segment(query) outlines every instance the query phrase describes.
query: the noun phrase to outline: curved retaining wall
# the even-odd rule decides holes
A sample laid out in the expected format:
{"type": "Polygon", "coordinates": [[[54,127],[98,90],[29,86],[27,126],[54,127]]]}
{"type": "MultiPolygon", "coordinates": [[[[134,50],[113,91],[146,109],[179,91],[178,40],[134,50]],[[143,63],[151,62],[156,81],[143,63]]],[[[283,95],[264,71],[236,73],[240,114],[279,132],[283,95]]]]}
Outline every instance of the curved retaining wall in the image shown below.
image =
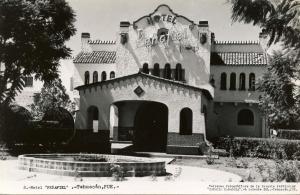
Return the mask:
{"type": "Polygon", "coordinates": [[[115,155],[89,154],[27,154],[25,155],[20,155],[18,158],[18,165],[19,169],[23,170],[27,170],[31,172],[39,172],[49,174],[68,176],[83,177],[108,177],[112,176],[111,165],[120,165],[124,171],[124,175],[128,177],[133,176],[138,176],[163,175],[166,173],[165,166],[165,162],[147,158],[127,156],[115,155]],[[92,162],[76,161],[72,161],[73,158],[79,156],[94,156],[106,158],[110,162],[92,162]],[[55,158],[69,159],[71,160],[60,160],[55,158]],[[122,160],[127,162],[117,162],[122,160]]]}

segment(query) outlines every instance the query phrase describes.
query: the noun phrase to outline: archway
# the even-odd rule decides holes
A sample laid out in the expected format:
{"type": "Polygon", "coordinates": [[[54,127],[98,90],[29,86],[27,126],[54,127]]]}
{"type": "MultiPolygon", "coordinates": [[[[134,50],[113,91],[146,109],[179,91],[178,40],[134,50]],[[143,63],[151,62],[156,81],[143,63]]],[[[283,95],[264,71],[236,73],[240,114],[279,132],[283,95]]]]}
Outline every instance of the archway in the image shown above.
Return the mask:
{"type": "Polygon", "coordinates": [[[191,109],[189,108],[183,108],[180,113],[180,134],[183,135],[191,135],[193,132],[193,123],[192,125],[193,119],[193,114],[191,109]]]}
{"type": "Polygon", "coordinates": [[[133,142],[135,150],[140,151],[146,151],[165,152],[167,143],[168,123],[168,110],[167,106],[161,103],[155,102],[143,102],[139,107],[136,113],[134,121],[134,138],[133,142]]]}

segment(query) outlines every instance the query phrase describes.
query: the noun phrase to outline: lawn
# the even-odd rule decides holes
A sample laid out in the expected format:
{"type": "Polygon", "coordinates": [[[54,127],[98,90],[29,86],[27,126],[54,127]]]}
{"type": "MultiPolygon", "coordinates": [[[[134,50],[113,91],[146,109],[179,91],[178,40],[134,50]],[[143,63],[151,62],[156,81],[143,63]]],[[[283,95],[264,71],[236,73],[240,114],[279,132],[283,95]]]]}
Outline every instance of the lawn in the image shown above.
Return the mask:
{"type": "Polygon", "coordinates": [[[253,158],[245,158],[247,157],[239,158],[223,157],[219,157],[219,159],[214,159],[213,163],[209,165],[206,161],[206,159],[177,159],[171,164],[178,165],[193,166],[198,167],[215,169],[230,172],[236,174],[242,177],[244,181],[250,182],[275,181],[283,181],[288,179],[282,177],[287,173],[289,178],[296,176],[298,181],[300,176],[299,173],[299,169],[300,161],[282,161],[283,164],[277,164],[281,166],[276,166],[276,161],[271,159],[253,158]],[[292,166],[295,162],[296,167],[292,166]]]}

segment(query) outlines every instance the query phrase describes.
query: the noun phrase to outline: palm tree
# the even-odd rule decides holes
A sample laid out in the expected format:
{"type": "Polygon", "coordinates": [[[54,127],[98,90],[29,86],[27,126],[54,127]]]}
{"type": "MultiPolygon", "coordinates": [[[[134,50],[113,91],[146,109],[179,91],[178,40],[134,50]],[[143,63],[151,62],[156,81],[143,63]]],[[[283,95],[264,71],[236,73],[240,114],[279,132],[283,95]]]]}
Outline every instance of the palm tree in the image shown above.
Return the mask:
{"type": "Polygon", "coordinates": [[[278,42],[283,42],[284,47],[296,50],[299,55],[300,51],[300,0],[228,0],[232,5],[232,19],[234,22],[239,21],[237,22],[251,23],[254,25],[259,25],[262,29],[262,33],[266,34],[269,38],[268,45],[274,44],[278,42]]]}

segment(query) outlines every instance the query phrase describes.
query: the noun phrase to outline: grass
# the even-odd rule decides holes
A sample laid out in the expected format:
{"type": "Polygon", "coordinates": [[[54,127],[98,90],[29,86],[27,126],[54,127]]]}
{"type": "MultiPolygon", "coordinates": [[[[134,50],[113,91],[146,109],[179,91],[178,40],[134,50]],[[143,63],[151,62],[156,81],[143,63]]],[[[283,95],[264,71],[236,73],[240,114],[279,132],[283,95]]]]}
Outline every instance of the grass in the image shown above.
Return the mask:
{"type": "MultiPolygon", "coordinates": [[[[239,158],[223,157],[218,158],[220,159],[215,159],[213,164],[208,164],[205,159],[177,159],[171,163],[175,165],[191,166],[205,168],[209,168],[224,171],[230,172],[238,175],[242,177],[244,181],[251,182],[260,182],[267,181],[271,180],[274,176],[270,176],[276,169],[276,161],[271,159],[251,158],[239,158]]],[[[298,171],[300,162],[298,160],[298,171]]],[[[287,162],[289,161],[284,161],[287,162]]]]}

